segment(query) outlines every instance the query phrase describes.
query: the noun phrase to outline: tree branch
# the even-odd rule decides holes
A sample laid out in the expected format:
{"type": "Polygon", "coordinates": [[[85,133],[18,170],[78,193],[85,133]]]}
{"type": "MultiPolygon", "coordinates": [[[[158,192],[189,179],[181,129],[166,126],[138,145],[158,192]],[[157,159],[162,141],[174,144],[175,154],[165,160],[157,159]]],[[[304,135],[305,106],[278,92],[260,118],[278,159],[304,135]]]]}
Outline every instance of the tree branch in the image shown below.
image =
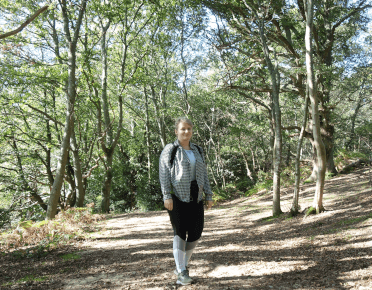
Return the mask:
{"type": "Polygon", "coordinates": [[[35,19],[42,13],[47,10],[49,6],[48,5],[41,8],[37,11],[28,19],[17,29],[4,34],[0,35],[0,39],[3,39],[16,34],[20,32],[35,19]]]}

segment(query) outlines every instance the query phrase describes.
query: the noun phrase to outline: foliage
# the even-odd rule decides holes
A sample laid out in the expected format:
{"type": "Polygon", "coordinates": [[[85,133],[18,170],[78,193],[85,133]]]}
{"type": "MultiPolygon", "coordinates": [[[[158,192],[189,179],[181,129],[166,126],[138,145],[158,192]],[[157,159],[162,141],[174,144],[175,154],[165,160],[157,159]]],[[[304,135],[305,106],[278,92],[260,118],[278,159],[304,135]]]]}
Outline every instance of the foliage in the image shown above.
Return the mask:
{"type": "MultiPolygon", "coordinates": [[[[297,145],[298,125],[304,117],[302,110],[306,75],[304,39],[305,25],[302,4],[279,1],[269,2],[196,0],[190,1],[88,1],[76,49],[76,97],[74,111],[74,130],[77,154],[70,150],[57,209],[68,214],[68,208],[77,206],[77,184],[81,180],[84,190],[83,206],[94,202],[94,212],[100,212],[105,190],[109,191],[109,211],[163,210],[161,191],[158,179],[158,159],[164,145],[174,141],[173,119],[181,115],[187,115],[195,123],[193,141],[203,148],[215,201],[229,199],[241,194],[251,195],[265,189],[270,192],[272,184],[273,122],[269,72],[258,31],[259,19],[254,16],[268,14],[262,20],[268,37],[269,53],[277,62],[281,77],[280,98],[283,132],[281,187],[292,185],[294,177],[294,153],[297,145]],[[77,172],[76,164],[81,166],[81,174],[77,172]]],[[[68,52],[70,46],[64,24],[62,1],[54,4],[20,33],[0,43],[0,147],[0,227],[10,227],[18,222],[43,220],[56,174],[66,118],[66,85],[71,67],[68,52]]],[[[340,169],[354,158],[370,158],[372,139],[371,100],[371,37],[358,38],[367,28],[367,13],[363,2],[316,2],[317,13],[313,23],[317,33],[316,66],[321,89],[324,137],[334,150],[336,167],[340,169]]],[[[9,31],[17,27],[45,2],[16,0],[0,4],[2,31],[9,31]]],[[[311,173],[310,163],[314,155],[309,135],[302,148],[301,180],[311,173]]],[[[67,7],[67,23],[71,31],[75,28],[81,1],[67,7]]],[[[22,231],[35,229],[36,223],[22,231]]],[[[77,210],[73,216],[85,215],[77,210]]],[[[18,232],[15,239],[22,240],[18,232]]]]}
{"type": "Polygon", "coordinates": [[[92,214],[92,204],[88,208],[70,208],[59,213],[54,221],[47,221],[45,220],[40,222],[26,221],[20,222],[17,227],[2,233],[0,237],[0,246],[2,251],[9,251],[12,249],[17,249],[12,252],[14,256],[19,258],[30,257],[39,258],[45,255],[49,250],[59,246],[61,244],[73,242],[74,240],[85,239],[86,234],[93,229],[95,223],[105,218],[104,215],[92,214]]]}
{"type": "Polygon", "coordinates": [[[352,151],[346,149],[340,148],[342,149],[338,149],[335,155],[335,164],[338,170],[342,170],[345,166],[359,159],[367,160],[368,159],[368,155],[364,154],[365,153],[352,151]]]}

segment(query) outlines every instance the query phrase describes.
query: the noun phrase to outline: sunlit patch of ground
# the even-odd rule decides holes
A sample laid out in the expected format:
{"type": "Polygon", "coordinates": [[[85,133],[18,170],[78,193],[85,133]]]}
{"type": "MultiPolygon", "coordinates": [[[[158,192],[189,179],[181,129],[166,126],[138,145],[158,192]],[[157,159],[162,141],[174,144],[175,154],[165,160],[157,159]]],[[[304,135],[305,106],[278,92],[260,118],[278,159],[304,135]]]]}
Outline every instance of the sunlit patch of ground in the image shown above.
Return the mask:
{"type": "MultiPolygon", "coordinates": [[[[12,284],[0,289],[155,289],[222,289],[226,290],[237,289],[356,289],[361,290],[372,289],[372,193],[367,171],[361,170],[334,178],[326,182],[324,198],[324,205],[327,211],[321,214],[303,219],[303,215],[294,218],[284,215],[279,218],[270,218],[271,214],[272,196],[268,194],[242,198],[220,204],[205,214],[205,231],[190,264],[190,275],[195,278],[195,283],[188,286],[175,285],[176,277],[173,273],[175,267],[172,255],[172,231],[166,211],[158,212],[138,213],[118,215],[106,222],[104,230],[94,233],[95,240],[86,241],[64,250],[80,254],[80,258],[72,261],[64,261],[57,253],[37,261],[13,261],[1,257],[0,266],[2,273],[13,275],[3,267],[9,267],[21,277],[29,273],[47,275],[49,281],[41,282],[12,284]]],[[[315,188],[313,184],[302,186],[300,202],[303,209],[311,205],[315,188]]],[[[282,194],[282,211],[288,211],[292,201],[292,189],[285,189],[282,194]]]]}

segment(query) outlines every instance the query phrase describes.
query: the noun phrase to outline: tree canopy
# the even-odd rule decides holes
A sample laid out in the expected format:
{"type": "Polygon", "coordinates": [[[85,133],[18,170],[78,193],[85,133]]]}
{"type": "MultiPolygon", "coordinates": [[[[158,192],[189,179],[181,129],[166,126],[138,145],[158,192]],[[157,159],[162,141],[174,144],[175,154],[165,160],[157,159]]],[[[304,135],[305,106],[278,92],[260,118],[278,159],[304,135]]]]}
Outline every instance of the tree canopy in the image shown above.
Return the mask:
{"type": "Polygon", "coordinates": [[[320,152],[324,146],[325,177],[333,175],[343,168],[346,159],[358,158],[371,159],[372,130],[371,103],[371,38],[368,34],[370,6],[369,1],[314,1],[312,10],[310,1],[220,1],[198,0],[71,1],[57,0],[46,6],[44,1],[0,0],[0,100],[1,104],[0,205],[0,222],[3,226],[20,219],[52,219],[60,211],[70,207],[82,207],[94,201],[96,210],[100,212],[162,209],[163,201],[158,178],[158,160],[163,147],[174,140],[174,118],[185,115],[194,121],[193,141],[203,148],[212,186],[216,200],[229,198],[236,193],[247,195],[265,188],[273,193],[273,215],[280,215],[280,188],[295,183],[295,175],[303,180],[319,180],[318,170],[322,165],[320,152]],[[307,68],[307,55],[313,59],[312,76],[307,68]],[[305,34],[312,49],[306,46],[305,34]]]}

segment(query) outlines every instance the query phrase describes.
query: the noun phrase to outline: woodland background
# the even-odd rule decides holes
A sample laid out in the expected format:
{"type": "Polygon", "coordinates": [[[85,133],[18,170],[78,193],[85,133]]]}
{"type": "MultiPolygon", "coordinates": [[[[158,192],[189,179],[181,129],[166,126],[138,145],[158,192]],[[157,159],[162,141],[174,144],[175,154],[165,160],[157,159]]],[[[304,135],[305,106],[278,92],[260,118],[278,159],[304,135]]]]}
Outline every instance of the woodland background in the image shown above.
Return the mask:
{"type": "MultiPolygon", "coordinates": [[[[151,1],[67,0],[46,1],[0,0],[0,110],[0,223],[3,228],[21,220],[53,219],[58,212],[69,207],[82,207],[93,203],[96,212],[129,212],[135,209],[148,210],[162,209],[163,205],[158,176],[158,160],[163,147],[174,140],[174,118],[185,115],[195,123],[193,141],[203,148],[216,201],[231,198],[236,194],[248,196],[261,190],[273,191],[273,216],[280,214],[280,187],[319,180],[313,206],[317,212],[322,211],[322,197],[325,178],[335,175],[352,161],[367,162],[371,159],[372,131],[371,98],[371,47],[370,1],[264,1],[213,1],[155,0],[151,1]],[[7,37],[3,35],[21,26],[33,14],[45,5],[49,6],[21,30],[7,37]],[[312,47],[306,55],[306,34],[312,47]]],[[[292,212],[298,212],[301,202],[295,190],[292,212]]]]}

